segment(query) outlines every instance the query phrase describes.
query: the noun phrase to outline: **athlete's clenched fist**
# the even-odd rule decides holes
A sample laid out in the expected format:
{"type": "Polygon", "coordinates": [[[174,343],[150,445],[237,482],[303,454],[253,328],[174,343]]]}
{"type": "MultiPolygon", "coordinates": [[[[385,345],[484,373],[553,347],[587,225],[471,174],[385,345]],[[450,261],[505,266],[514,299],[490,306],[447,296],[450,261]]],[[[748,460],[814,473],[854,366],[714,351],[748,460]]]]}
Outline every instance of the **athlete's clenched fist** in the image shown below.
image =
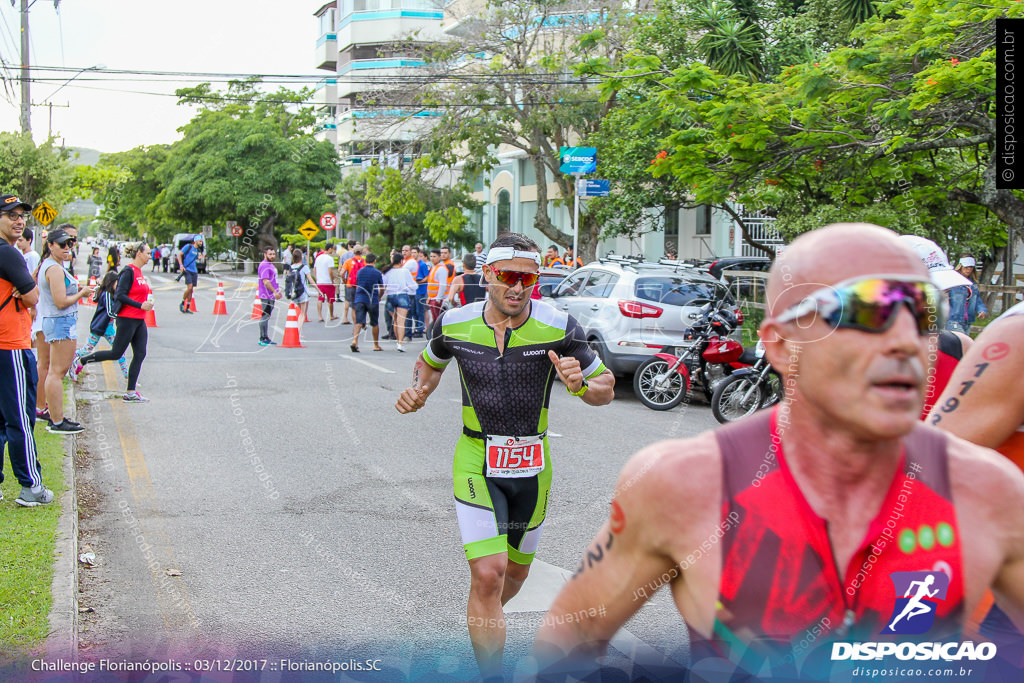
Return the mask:
{"type": "Polygon", "coordinates": [[[578,392],[581,388],[584,377],[580,363],[575,357],[569,356],[560,357],[552,350],[548,350],[548,356],[554,366],[561,380],[571,392],[578,392]]]}

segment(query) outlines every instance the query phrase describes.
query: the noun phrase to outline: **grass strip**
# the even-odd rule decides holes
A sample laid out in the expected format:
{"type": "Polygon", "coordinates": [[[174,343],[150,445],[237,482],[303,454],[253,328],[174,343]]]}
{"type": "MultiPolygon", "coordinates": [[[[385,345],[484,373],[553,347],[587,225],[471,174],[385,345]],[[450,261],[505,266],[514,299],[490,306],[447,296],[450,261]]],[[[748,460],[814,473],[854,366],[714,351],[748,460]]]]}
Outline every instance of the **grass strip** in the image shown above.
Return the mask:
{"type": "Polygon", "coordinates": [[[62,464],[65,454],[64,437],[46,432],[47,421],[36,421],[35,436],[44,484],[54,492],[55,500],[50,505],[27,508],[17,505],[15,501],[22,487],[13,474],[7,457],[3,458],[5,479],[2,485],[4,500],[0,502],[0,661],[40,651],[49,632],[49,616],[52,600],[51,592],[57,523],[61,511],[59,501],[66,488],[62,464]]]}

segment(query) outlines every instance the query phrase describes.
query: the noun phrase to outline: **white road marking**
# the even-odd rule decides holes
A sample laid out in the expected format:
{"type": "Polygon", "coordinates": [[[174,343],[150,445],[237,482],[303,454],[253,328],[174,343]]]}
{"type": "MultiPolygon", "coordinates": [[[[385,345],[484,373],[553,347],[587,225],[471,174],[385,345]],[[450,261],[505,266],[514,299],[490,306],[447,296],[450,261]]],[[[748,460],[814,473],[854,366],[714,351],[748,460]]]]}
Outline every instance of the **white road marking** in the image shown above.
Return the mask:
{"type": "Polygon", "coordinates": [[[364,365],[386,374],[396,374],[395,371],[385,368],[381,366],[365,360],[351,356],[351,355],[340,354],[342,358],[364,365]]]}

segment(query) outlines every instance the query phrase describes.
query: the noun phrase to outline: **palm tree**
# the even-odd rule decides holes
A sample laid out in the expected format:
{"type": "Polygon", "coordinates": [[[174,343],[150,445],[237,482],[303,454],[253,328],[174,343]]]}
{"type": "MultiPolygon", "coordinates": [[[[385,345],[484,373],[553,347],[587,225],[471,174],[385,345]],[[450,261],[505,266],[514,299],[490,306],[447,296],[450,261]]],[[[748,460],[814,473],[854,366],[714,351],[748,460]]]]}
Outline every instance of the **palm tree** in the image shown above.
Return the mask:
{"type": "Polygon", "coordinates": [[[694,47],[708,65],[725,74],[732,75],[742,75],[752,80],[758,80],[764,73],[762,58],[765,48],[763,31],[753,19],[753,14],[748,11],[742,15],[733,4],[712,0],[696,9],[696,22],[699,30],[704,31],[694,47]]]}

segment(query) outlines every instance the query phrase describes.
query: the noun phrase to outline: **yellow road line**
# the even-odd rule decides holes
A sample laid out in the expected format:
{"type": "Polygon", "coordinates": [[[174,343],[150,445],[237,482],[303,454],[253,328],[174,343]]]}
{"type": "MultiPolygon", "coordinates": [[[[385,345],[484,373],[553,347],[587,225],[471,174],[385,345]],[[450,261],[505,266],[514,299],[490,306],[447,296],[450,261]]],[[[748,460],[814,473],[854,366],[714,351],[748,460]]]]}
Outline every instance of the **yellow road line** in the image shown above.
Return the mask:
{"type": "MultiPolygon", "coordinates": [[[[145,530],[141,519],[143,511],[155,517],[160,517],[155,493],[149,473],[147,464],[129,415],[129,409],[117,396],[110,403],[123,454],[135,504],[132,512],[152,551],[154,561],[149,564],[151,576],[156,584],[157,594],[161,607],[161,615],[168,630],[177,630],[188,621],[188,615],[195,615],[183,580],[175,578],[173,588],[167,589],[165,569],[177,569],[179,565],[171,542],[162,525],[145,530]],[[171,603],[172,594],[179,597],[171,603]]],[[[120,387],[121,377],[113,362],[103,362],[102,367],[107,390],[115,391],[120,387]]]]}

